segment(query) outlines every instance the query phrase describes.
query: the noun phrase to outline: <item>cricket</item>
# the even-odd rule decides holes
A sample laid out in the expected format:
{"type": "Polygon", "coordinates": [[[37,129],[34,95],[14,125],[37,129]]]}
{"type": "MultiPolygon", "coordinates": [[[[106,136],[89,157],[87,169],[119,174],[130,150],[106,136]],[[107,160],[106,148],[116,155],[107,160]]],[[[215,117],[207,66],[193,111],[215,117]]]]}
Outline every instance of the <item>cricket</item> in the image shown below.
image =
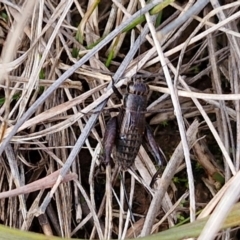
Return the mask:
{"type": "MultiPolygon", "coordinates": [[[[143,80],[139,78],[128,84],[127,89],[127,93],[124,97],[123,104],[117,116],[111,118],[107,124],[106,130],[103,141],[103,161],[106,165],[110,163],[111,159],[111,154],[115,145],[116,151],[115,157],[117,162],[122,170],[126,170],[132,166],[139,151],[140,147],[144,141],[150,148],[156,160],[158,166],[163,165],[164,161],[162,155],[151,131],[150,126],[146,122],[145,116],[147,105],[147,96],[149,92],[149,88],[147,84],[143,82],[143,80]]],[[[121,96],[121,94],[116,87],[112,84],[113,91],[115,92],[117,96],[121,96]]],[[[156,176],[157,172],[153,178],[157,177],[156,176]]]]}

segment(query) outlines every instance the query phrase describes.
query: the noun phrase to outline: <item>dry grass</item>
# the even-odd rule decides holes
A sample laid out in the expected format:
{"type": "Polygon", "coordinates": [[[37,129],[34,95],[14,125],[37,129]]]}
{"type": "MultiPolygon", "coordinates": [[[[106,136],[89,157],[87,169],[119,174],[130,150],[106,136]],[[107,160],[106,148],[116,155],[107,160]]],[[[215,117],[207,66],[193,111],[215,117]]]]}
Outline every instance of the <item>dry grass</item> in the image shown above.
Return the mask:
{"type": "MultiPolygon", "coordinates": [[[[114,238],[131,238],[165,230],[180,222],[180,217],[192,221],[213,213],[199,239],[213,239],[229,211],[239,196],[238,180],[240,161],[240,113],[239,72],[240,66],[239,1],[231,0],[221,6],[217,0],[207,0],[183,2],[168,1],[169,6],[160,13],[151,16],[147,13],[156,3],[145,6],[144,1],[128,1],[123,5],[118,1],[79,1],[75,0],[61,1],[48,0],[36,1],[15,1],[1,0],[0,5],[0,35],[1,53],[0,76],[1,98],[1,139],[0,192],[0,220],[3,225],[64,237],[109,239],[114,238]],[[151,91],[146,119],[155,131],[156,139],[168,158],[168,164],[152,189],[149,184],[156,170],[150,154],[141,148],[135,162],[135,166],[126,173],[119,172],[117,163],[112,169],[109,165],[104,173],[99,170],[99,157],[102,147],[102,140],[109,117],[116,114],[108,110],[119,106],[119,100],[112,96],[111,78],[122,92],[126,91],[126,85],[136,74],[148,81],[151,91]],[[146,13],[146,21],[126,32],[122,32],[135,18],[146,13]]],[[[227,230],[219,233],[227,239],[232,238],[238,232],[227,230]]]]}

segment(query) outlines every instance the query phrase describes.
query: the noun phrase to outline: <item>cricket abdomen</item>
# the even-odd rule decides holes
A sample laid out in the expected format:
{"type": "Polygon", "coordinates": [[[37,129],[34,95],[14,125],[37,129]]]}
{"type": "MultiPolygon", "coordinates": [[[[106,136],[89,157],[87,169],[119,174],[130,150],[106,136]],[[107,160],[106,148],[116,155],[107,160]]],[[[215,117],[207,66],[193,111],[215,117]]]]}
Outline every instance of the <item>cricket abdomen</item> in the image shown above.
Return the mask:
{"type": "Polygon", "coordinates": [[[133,94],[128,94],[124,100],[124,105],[123,109],[119,112],[118,119],[119,131],[117,135],[116,142],[116,159],[119,165],[121,166],[122,170],[126,170],[132,166],[139,151],[140,145],[141,147],[143,137],[145,130],[145,122],[146,100],[146,96],[144,96],[133,94]]]}
{"type": "Polygon", "coordinates": [[[129,131],[129,132],[119,135],[119,136],[116,142],[116,158],[122,170],[126,170],[130,167],[132,166],[139,151],[139,149],[142,143],[142,138],[143,136],[144,135],[136,133],[139,131],[129,131]]]}

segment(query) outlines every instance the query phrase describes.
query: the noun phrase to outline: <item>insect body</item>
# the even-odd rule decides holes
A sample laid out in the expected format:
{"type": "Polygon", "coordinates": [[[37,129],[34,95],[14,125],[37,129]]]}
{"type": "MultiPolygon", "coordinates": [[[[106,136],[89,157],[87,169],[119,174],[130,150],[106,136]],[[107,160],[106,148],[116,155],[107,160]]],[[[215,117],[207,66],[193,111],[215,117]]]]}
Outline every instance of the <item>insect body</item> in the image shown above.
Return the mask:
{"type": "MultiPolygon", "coordinates": [[[[150,147],[157,161],[158,166],[162,164],[161,154],[150,129],[146,122],[145,117],[146,110],[147,104],[147,96],[149,92],[149,87],[144,83],[140,81],[136,81],[128,85],[128,92],[124,98],[124,103],[118,115],[118,116],[111,118],[107,125],[106,131],[104,137],[103,143],[104,153],[103,158],[105,163],[108,164],[111,158],[110,156],[114,145],[116,146],[116,160],[122,169],[122,170],[126,170],[132,166],[137,155],[140,147],[144,139],[150,147]]],[[[115,87],[113,86],[114,91],[116,91],[115,87]]]]}

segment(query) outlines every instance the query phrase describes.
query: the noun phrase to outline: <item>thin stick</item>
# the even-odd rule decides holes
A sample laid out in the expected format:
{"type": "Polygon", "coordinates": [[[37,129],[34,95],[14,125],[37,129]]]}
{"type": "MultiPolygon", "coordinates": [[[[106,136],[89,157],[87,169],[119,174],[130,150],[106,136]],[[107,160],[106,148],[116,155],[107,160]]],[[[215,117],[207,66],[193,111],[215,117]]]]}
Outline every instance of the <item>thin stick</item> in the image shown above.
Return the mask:
{"type": "MultiPolygon", "coordinates": [[[[188,167],[187,170],[188,170],[190,197],[190,216],[191,222],[195,220],[195,203],[194,184],[191,165],[188,143],[187,144],[186,132],[182,116],[182,114],[177,94],[173,85],[169,71],[166,65],[166,63],[161,47],[157,38],[156,32],[154,27],[150,19],[150,17],[148,13],[145,14],[145,15],[156,47],[160,62],[163,67],[163,69],[167,84],[169,89],[177,120],[184,151],[185,160],[188,167]]],[[[146,221],[143,228],[141,235],[141,236],[145,236],[149,234],[151,229],[148,227],[151,226],[148,221],[146,221]]],[[[142,6],[144,6],[144,1],[140,1],[142,2],[142,6]]]]}

